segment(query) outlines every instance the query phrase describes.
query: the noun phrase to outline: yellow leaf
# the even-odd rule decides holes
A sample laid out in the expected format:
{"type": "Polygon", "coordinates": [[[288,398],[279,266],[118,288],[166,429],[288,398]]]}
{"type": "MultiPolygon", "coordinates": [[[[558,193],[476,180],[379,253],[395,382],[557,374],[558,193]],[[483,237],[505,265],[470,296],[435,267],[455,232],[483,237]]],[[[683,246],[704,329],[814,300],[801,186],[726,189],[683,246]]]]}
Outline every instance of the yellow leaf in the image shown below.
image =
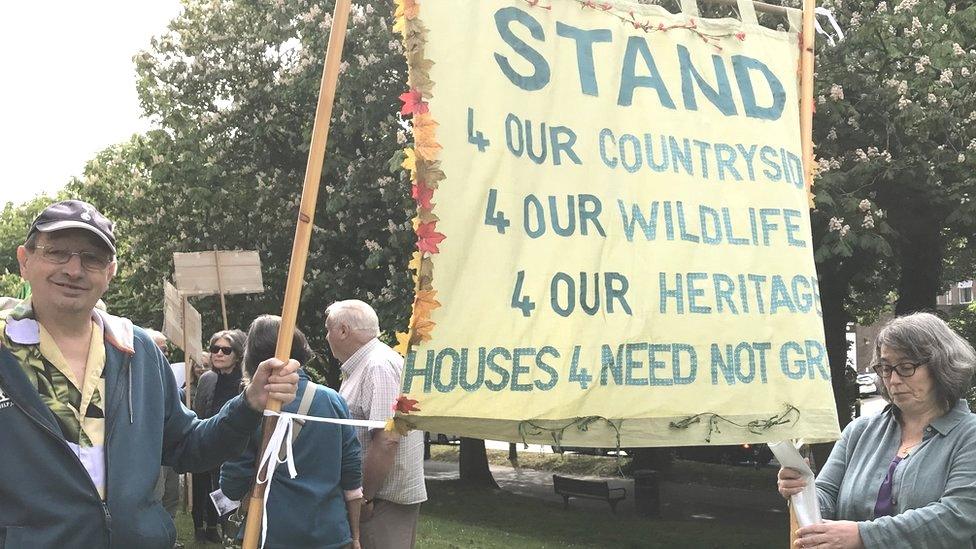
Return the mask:
{"type": "Polygon", "coordinates": [[[388,432],[396,432],[401,436],[406,436],[415,426],[399,415],[388,420],[385,425],[384,430],[388,432]]]}
{"type": "Polygon", "coordinates": [[[409,351],[409,333],[397,332],[396,337],[398,343],[395,347],[394,350],[402,356],[406,357],[406,356],[409,351]]]}
{"type": "Polygon", "coordinates": [[[418,251],[414,251],[408,265],[408,269],[416,271],[420,269],[422,258],[422,254],[418,251]]]}
{"type": "Polygon", "coordinates": [[[415,152],[412,148],[408,148],[404,150],[405,157],[401,165],[405,169],[409,170],[411,173],[411,178],[415,178],[417,169],[415,152]]]}

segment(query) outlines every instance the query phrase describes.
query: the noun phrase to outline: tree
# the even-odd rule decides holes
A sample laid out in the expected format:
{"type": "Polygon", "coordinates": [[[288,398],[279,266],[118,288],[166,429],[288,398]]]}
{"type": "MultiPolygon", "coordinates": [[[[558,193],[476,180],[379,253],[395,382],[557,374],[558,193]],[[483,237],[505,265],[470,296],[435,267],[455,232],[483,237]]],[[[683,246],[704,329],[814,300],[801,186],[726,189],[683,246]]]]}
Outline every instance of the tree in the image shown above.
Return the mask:
{"type": "Polygon", "coordinates": [[[12,297],[17,295],[23,282],[19,275],[19,267],[15,251],[24,241],[30,226],[35,217],[51,202],[55,199],[45,194],[41,194],[23,204],[15,205],[11,202],[7,202],[0,214],[0,297],[12,297]]]}
{"type": "Polygon", "coordinates": [[[849,388],[843,383],[846,357],[845,325],[849,322],[870,320],[894,298],[896,314],[935,307],[935,298],[944,284],[943,259],[954,241],[972,232],[976,214],[969,197],[976,191],[973,169],[976,158],[976,94],[970,76],[976,69],[976,55],[971,38],[976,35],[976,8],[967,4],[959,9],[942,1],[924,3],[902,0],[894,6],[872,0],[857,0],[828,6],[848,31],[845,39],[833,47],[819,40],[817,113],[814,126],[820,172],[816,187],[816,208],[812,217],[827,341],[842,426],[850,419],[846,414],[849,388]]]}
{"type": "MultiPolygon", "coordinates": [[[[83,178],[70,184],[68,192],[95,203],[119,223],[120,275],[107,299],[110,308],[145,325],[160,325],[161,280],[172,273],[172,252],[214,249],[256,249],[262,258],[265,293],[227,298],[231,325],[244,328],[256,314],[280,311],[327,38],[331,23],[332,2],[298,0],[267,3],[191,1],[163,35],[135,57],[140,102],[158,128],[101,153],[86,166],[83,178]]],[[[388,334],[404,327],[412,298],[412,286],[406,267],[414,241],[407,211],[412,206],[406,177],[389,171],[389,162],[405,138],[397,113],[406,71],[400,46],[389,28],[390,6],[384,4],[354,6],[347,37],[298,320],[316,349],[324,351],[323,310],[333,300],[358,297],[374,305],[388,334]]],[[[194,299],[204,316],[205,334],[220,326],[216,297],[194,299]]]]}
{"type": "Polygon", "coordinates": [[[461,482],[472,487],[491,488],[497,489],[498,486],[489,469],[485,444],[485,440],[461,437],[460,441],[459,458],[459,470],[461,482]]]}

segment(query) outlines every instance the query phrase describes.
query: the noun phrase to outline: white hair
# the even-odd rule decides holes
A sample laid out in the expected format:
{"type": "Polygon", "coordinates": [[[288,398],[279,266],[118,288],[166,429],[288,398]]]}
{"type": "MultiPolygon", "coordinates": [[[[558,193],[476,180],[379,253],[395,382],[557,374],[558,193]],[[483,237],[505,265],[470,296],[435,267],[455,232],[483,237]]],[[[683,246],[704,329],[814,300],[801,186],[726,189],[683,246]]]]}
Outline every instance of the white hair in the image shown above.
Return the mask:
{"type": "Polygon", "coordinates": [[[326,310],[326,318],[332,322],[346,325],[351,330],[365,332],[372,337],[378,337],[380,333],[378,319],[376,312],[370,305],[360,300],[353,299],[334,302],[326,310]]]}
{"type": "Polygon", "coordinates": [[[154,342],[156,344],[159,346],[165,346],[168,340],[168,339],[162,332],[149,328],[145,328],[146,332],[154,342]]]}

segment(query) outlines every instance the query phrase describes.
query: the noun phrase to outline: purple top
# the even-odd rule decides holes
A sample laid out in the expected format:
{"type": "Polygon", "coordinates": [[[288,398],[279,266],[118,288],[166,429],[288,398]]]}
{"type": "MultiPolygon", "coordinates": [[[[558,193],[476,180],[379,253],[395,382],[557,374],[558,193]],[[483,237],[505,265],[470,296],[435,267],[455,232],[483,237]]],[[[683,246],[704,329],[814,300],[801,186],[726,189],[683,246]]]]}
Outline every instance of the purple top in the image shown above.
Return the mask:
{"type": "Polygon", "coordinates": [[[894,516],[894,502],[892,498],[892,486],[894,471],[903,458],[896,455],[889,466],[887,474],[880,487],[874,511],[874,518],[885,516],[894,516]]]}

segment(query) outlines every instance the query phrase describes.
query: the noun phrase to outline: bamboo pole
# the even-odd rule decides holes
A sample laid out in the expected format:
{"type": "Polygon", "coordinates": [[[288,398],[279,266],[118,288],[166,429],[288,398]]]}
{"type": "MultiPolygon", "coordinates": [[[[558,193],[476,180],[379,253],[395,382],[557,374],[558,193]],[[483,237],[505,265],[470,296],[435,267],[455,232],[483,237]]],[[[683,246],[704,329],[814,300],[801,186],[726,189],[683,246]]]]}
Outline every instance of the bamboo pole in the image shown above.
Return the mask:
{"type": "Polygon", "coordinates": [[[805,187],[812,205],[812,188],[814,168],[813,136],[814,92],[814,71],[815,59],[814,52],[815,36],[814,23],[816,0],[804,0],[803,5],[801,41],[800,124],[805,187]]]}
{"type": "MultiPolygon", "coordinates": [[[[312,228],[319,185],[325,153],[342,52],[350,8],[351,0],[337,0],[335,7],[314,121],[308,159],[285,293],[276,348],[276,358],[286,362],[290,356],[312,228]]],[[[255,483],[250,498],[242,549],[255,549],[260,541],[264,495],[267,485],[255,483]]],[[[266,449],[270,435],[274,429],[278,418],[271,416],[264,418],[262,447],[257,455],[259,459],[266,449]]],[[[283,403],[274,399],[268,399],[267,410],[279,412],[283,403]]],[[[256,475],[261,476],[262,471],[258,470],[256,475]]]]}
{"type": "MultiPolygon", "coordinates": [[[[812,134],[814,106],[813,87],[815,58],[814,53],[815,32],[814,27],[815,8],[816,0],[803,0],[802,27],[800,38],[801,57],[800,62],[800,123],[802,152],[805,188],[812,208],[813,204],[812,189],[813,169],[813,138],[812,134]]],[[[794,547],[796,542],[796,531],[799,527],[794,507],[790,504],[790,548],[794,547]]]]}
{"type": "Polygon", "coordinates": [[[789,527],[790,531],[790,547],[791,549],[795,547],[796,537],[796,532],[799,527],[799,525],[795,511],[794,507],[791,501],[789,505],[790,513],[790,523],[789,527]]]}
{"type": "Polygon", "coordinates": [[[220,267],[219,254],[217,249],[215,246],[214,250],[215,268],[218,287],[218,292],[220,299],[223,322],[223,328],[225,331],[229,329],[225,298],[220,271],[220,267]]]}

